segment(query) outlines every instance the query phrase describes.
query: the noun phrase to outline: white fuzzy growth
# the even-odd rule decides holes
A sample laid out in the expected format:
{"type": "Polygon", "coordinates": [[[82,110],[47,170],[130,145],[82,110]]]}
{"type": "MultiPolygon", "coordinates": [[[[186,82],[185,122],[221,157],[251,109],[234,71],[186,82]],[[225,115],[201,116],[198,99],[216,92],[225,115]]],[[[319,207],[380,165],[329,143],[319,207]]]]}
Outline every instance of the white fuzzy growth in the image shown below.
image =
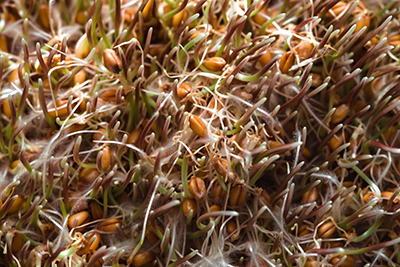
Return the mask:
{"type": "Polygon", "coordinates": [[[340,183],[338,179],[337,178],[336,174],[332,172],[325,171],[323,172],[315,173],[311,174],[311,176],[316,178],[320,179],[325,182],[330,182],[335,184],[336,185],[340,185],[340,183]]]}

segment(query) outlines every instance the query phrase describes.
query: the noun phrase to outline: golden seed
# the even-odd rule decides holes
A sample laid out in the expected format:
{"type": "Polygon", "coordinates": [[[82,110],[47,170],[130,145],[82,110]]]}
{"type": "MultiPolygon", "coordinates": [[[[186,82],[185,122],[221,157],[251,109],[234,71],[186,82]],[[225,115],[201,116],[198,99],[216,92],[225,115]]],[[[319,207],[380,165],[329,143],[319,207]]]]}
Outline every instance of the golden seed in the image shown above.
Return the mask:
{"type": "MultiPolygon", "coordinates": [[[[209,209],[204,211],[202,214],[203,215],[209,213],[221,211],[221,206],[217,205],[211,205],[213,206],[209,207],[209,209]]],[[[215,219],[215,216],[212,216],[208,218],[215,219]]],[[[208,220],[209,219],[205,220],[208,224],[208,220]]]]}
{"type": "Polygon", "coordinates": [[[128,138],[128,139],[127,143],[130,144],[134,143],[135,145],[138,142],[140,135],[142,131],[142,129],[138,128],[136,129],[134,129],[130,134],[128,138]]]}
{"type": "Polygon", "coordinates": [[[79,121],[71,125],[67,128],[63,130],[63,133],[67,134],[74,133],[80,131],[82,131],[85,127],[85,122],[81,121],[79,121]]]}
{"type": "Polygon", "coordinates": [[[93,243],[89,243],[89,248],[91,251],[95,251],[98,247],[100,243],[101,239],[101,235],[98,233],[92,233],[94,234],[90,234],[87,239],[89,241],[91,240],[94,235],[95,237],[95,239],[91,242],[93,243]]]}
{"type": "Polygon", "coordinates": [[[48,79],[44,79],[43,82],[43,88],[48,89],[50,88],[50,85],[48,79]]]}
{"type": "Polygon", "coordinates": [[[366,15],[362,16],[358,23],[357,22],[355,32],[359,32],[365,25],[367,27],[363,34],[363,35],[368,31],[370,24],[370,20],[371,20],[369,15],[366,15]]]}
{"type": "Polygon", "coordinates": [[[68,116],[68,109],[67,104],[68,106],[68,100],[57,100],[56,103],[56,108],[55,108],[53,103],[52,102],[48,110],[49,115],[53,120],[57,118],[58,117],[60,117],[60,119],[66,119],[68,116]],[[57,109],[57,113],[56,115],[56,111],[57,109]]]}
{"type": "MultiPolygon", "coordinates": [[[[79,240],[75,241],[76,246],[80,245],[81,248],[76,252],[79,256],[85,255],[90,252],[89,245],[89,244],[86,238],[85,237],[81,237],[79,240]]],[[[74,245],[74,244],[75,243],[71,244],[74,245]]]]}
{"type": "Polygon", "coordinates": [[[198,30],[194,32],[193,35],[191,35],[189,39],[192,40],[194,39],[202,33],[204,33],[202,31],[198,30]]]}
{"type": "MultiPolygon", "coordinates": [[[[104,263],[104,260],[101,258],[97,260],[93,265],[93,267],[102,267],[104,263]]],[[[89,262],[92,256],[93,256],[96,251],[90,251],[87,255],[87,259],[89,262]]]]}
{"type": "Polygon", "coordinates": [[[273,57],[269,49],[267,47],[265,50],[265,54],[257,60],[261,63],[262,66],[264,66],[269,62],[271,61],[273,57]]]}
{"type": "Polygon", "coordinates": [[[11,169],[14,169],[21,163],[19,159],[14,161],[13,161],[10,166],[11,169]]]}
{"type": "MultiPolygon", "coordinates": [[[[52,47],[56,44],[57,44],[59,49],[60,49],[62,45],[62,41],[63,39],[59,34],[58,36],[57,34],[52,37],[51,37],[47,43],[47,45],[52,47]]],[[[55,54],[58,55],[59,57],[59,54],[55,54]]]]}
{"type": "Polygon", "coordinates": [[[74,85],[81,84],[86,81],[86,72],[84,70],[80,70],[74,77],[73,79],[74,83],[74,85]]]}
{"type": "MultiPolygon", "coordinates": [[[[19,80],[18,68],[15,68],[11,73],[8,79],[8,83],[10,84],[13,83],[17,83],[19,80]]],[[[25,72],[23,68],[22,74],[25,75],[25,72]]]]}
{"type": "Polygon", "coordinates": [[[234,220],[230,220],[227,224],[226,227],[228,234],[230,234],[234,232],[235,230],[236,232],[237,226],[234,220]]]}
{"type": "Polygon", "coordinates": [[[81,131],[85,128],[86,124],[82,119],[81,121],[77,121],[77,122],[70,125],[66,128],[62,130],[63,135],[64,134],[68,134],[75,133],[79,131],[81,131]]]}
{"type": "Polygon", "coordinates": [[[88,207],[88,203],[87,198],[83,197],[82,193],[80,191],[74,192],[75,191],[70,191],[69,194],[69,204],[73,209],[73,210],[77,212],[86,210],[88,207]]]}
{"type": "Polygon", "coordinates": [[[110,71],[114,73],[119,73],[122,69],[122,64],[121,60],[115,51],[111,49],[105,49],[103,53],[104,63],[105,67],[110,71]]]}
{"type": "Polygon", "coordinates": [[[370,201],[375,198],[375,195],[373,193],[369,192],[370,193],[365,194],[363,197],[364,202],[366,203],[370,201]]]}
{"type": "MultiPolygon", "coordinates": [[[[388,200],[392,197],[393,193],[394,192],[384,191],[381,193],[381,197],[386,199],[387,200],[388,200]]],[[[395,199],[395,203],[397,202],[395,199]]]]}
{"type": "Polygon", "coordinates": [[[41,26],[47,30],[50,30],[50,24],[49,11],[49,7],[46,5],[44,4],[39,6],[38,15],[39,13],[38,19],[41,26]]]}
{"type": "Polygon", "coordinates": [[[110,89],[101,94],[100,98],[105,101],[112,102],[116,102],[116,94],[117,90],[115,89],[110,89]]]}
{"type": "Polygon", "coordinates": [[[70,217],[69,217],[68,221],[68,225],[70,229],[77,227],[89,221],[89,212],[85,211],[81,211],[81,212],[75,214],[70,217]]]}
{"type": "Polygon", "coordinates": [[[103,140],[107,139],[107,133],[105,129],[101,128],[100,128],[94,133],[93,134],[93,140],[100,141],[98,140],[103,140]]]}
{"type": "Polygon", "coordinates": [[[293,8],[294,7],[299,3],[302,1],[300,0],[289,0],[289,7],[293,8]]]}
{"type": "Polygon", "coordinates": [[[189,190],[191,194],[197,201],[201,201],[206,195],[206,187],[204,182],[201,178],[197,177],[192,177],[189,182],[189,190]]]}
{"type": "Polygon", "coordinates": [[[129,9],[125,9],[124,18],[127,23],[131,23],[133,19],[134,15],[134,11],[133,8],[127,8],[129,9]]]}
{"type": "Polygon", "coordinates": [[[209,212],[214,212],[221,211],[221,206],[217,205],[213,205],[209,208],[209,212]]]}
{"type": "Polygon", "coordinates": [[[232,242],[238,239],[239,239],[239,234],[235,232],[237,230],[237,226],[235,222],[232,220],[230,220],[227,224],[227,230],[229,234],[232,234],[230,238],[230,239],[232,242]]]}
{"type": "Polygon", "coordinates": [[[282,57],[279,62],[279,67],[280,71],[284,74],[288,72],[290,68],[294,65],[295,61],[295,55],[293,52],[289,51],[290,52],[286,52],[282,57]]]}
{"type": "Polygon", "coordinates": [[[212,195],[213,200],[217,203],[223,203],[225,199],[226,195],[226,192],[222,187],[218,181],[216,181],[213,186],[212,195]]]}
{"type": "Polygon", "coordinates": [[[268,144],[271,150],[271,148],[273,148],[277,147],[282,145],[283,144],[279,142],[274,140],[270,140],[269,142],[268,140],[268,144]]]}
{"type": "MultiPolygon", "coordinates": [[[[149,225],[146,230],[146,231],[145,235],[149,242],[154,243],[155,243],[160,240],[155,231],[152,225],[149,225]]],[[[157,225],[158,230],[162,233],[164,233],[160,226],[157,225]]]]}
{"type": "MultiPolygon", "coordinates": [[[[50,62],[50,67],[52,68],[57,66],[60,62],[60,55],[56,54],[52,59],[51,64],[50,62]]],[[[36,68],[36,71],[42,74],[43,74],[42,64],[38,64],[36,68]]],[[[45,62],[47,62],[47,58],[49,57],[46,56],[42,58],[45,62]]],[[[43,85],[44,87],[45,89],[45,85],[43,85]]]]}
{"type": "MultiPolygon", "coordinates": [[[[370,49],[379,42],[379,39],[376,37],[374,37],[370,39],[364,46],[364,48],[368,50],[370,49]]],[[[395,39],[393,44],[390,44],[390,39],[386,41],[384,43],[385,46],[390,45],[398,46],[397,45],[395,39]]]]}
{"type": "Polygon", "coordinates": [[[316,201],[318,197],[319,191],[316,187],[314,187],[312,188],[306,192],[304,194],[302,197],[302,201],[304,204],[309,203],[315,202],[316,201]]]}
{"type": "Polygon", "coordinates": [[[177,89],[177,93],[179,98],[182,99],[186,97],[191,91],[192,88],[190,84],[188,83],[184,82],[180,84],[177,89]]]}
{"type": "Polygon", "coordinates": [[[305,230],[306,228],[307,230],[307,225],[303,224],[305,225],[301,225],[298,229],[298,232],[301,232],[305,230]]]}
{"type": "Polygon", "coordinates": [[[310,160],[311,158],[312,160],[312,154],[310,150],[306,147],[304,147],[302,153],[303,156],[310,160]]]}
{"type": "Polygon", "coordinates": [[[341,184],[345,187],[348,188],[353,186],[355,184],[351,181],[345,181],[341,184]]]}
{"type": "Polygon", "coordinates": [[[192,130],[199,136],[202,137],[206,137],[207,135],[207,128],[205,124],[202,119],[195,115],[189,115],[189,125],[192,130]]]}
{"type": "Polygon", "coordinates": [[[83,59],[87,57],[89,55],[90,51],[90,47],[85,33],[80,38],[76,44],[75,49],[75,54],[77,58],[83,59]]]}
{"type": "Polygon", "coordinates": [[[389,141],[392,135],[392,134],[394,127],[392,126],[388,128],[383,134],[384,138],[385,138],[385,140],[389,141]]]}
{"type": "Polygon", "coordinates": [[[378,78],[376,79],[370,83],[367,84],[364,89],[364,95],[368,101],[371,101],[375,99],[377,94],[379,93],[382,83],[382,80],[378,78]]]}
{"type": "Polygon", "coordinates": [[[172,17],[172,26],[176,28],[180,26],[186,19],[187,17],[187,13],[185,9],[183,9],[183,10],[179,12],[172,17]]]}
{"type": "Polygon", "coordinates": [[[141,252],[135,255],[132,261],[132,263],[133,267],[140,267],[145,265],[151,262],[155,259],[155,255],[154,252],[150,251],[144,251],[146,252],[141,252]]]}
{"type": "Polygon", "coordinates": [[[96,179],[100,174],[96,169],[92,168],[84,168],[80,171],[79,176],[79,180],[85,183],[91,183],[95,181],[96,179]]]}
{"type": "Polygon", "coordinates": [[[153,15],[153,12],[154,0],[149,0],[145,6],[142,12],[142,16],[144,21],[146,22],[152,19],[153,15]]]}
{"type": "MultiPolygon", "coordinates": [[[[371,44],[376,45],[378,42],[379,44],[379,39],[375,37],[372,37],[370,41],[371,41],[371,44]]],[[[388,45],[387,41],[388,42],[387,40],[385,43],[385,45],[388,45]]],[[[392,39],[394,40],[397,38],[392,39]]]]}
{"type": "Polygon", "coordinates": [[[23,238],[22,240],[22,235],[19,233],[15,233],[15,234],[12,241],[12,250],[13,254],[14,254],[18,253],[21,249],[24,243],[23,238]]]}
{"type": "Polygon", "coordinates": [[[92,217],[93,220],[97,220],[102,218],[103,216],[103,211],[102,207],[96,202],[94,200],[92,203],[91,201],[90,209],[92,217]]]}
{"type": "Polygon", "coordinates": [[[300,225],[298,232],[298,236],[301,237],[306,235],[312,232],[308,229],[307,230],[307,225],[302,225],[301,227],[300,225]]]}
{"type": "Polygon", "coordinates": [[[6,12],[5,16],[5,20],[11,22],[15,22],[16,20],[16,18],[12,13],[6,12]]]}
{"type": "Polygon", "coordinates": [[[203,65],[207,68],[213,71],[218,71],[222,70],[222,68],[226,65],[226,61],[223,58],[219,57],[213,57],[211,58],[206,59],[203,61],[203,65]]]}
{"type": "Polygon", "coordinates": [[[229,204],[232,206],[241,206],[245,200],[247,192],[247,191],[244,185],[239,184],[239,185],[234,186],[231,190],[230,196],[229,199],[229,204]]]}
{"type": "Polygon", "coordinates": [[[332,116],[331,121],[332,124],[337,124],[345,119],[349,113],[350,110],[348,105],[347,104],[343,104],[336,108],[336,109],[332,116]]]}
{"type": "Polygon", "coordinates": [[[376,165],[373,165],[372,168],[372,172],[373,176],[377,176],[379,173],[380,169],[381,168],[376,165]]]}
{"type": "Polygon", "coordinates": [[[226,30],[226,25],[220,25],[217,30],[219,33],[223,34],[226,30]]]}
{"type": "Polygon", "coordinates": [[[255,15],[253,17],[254,23],[255,21],[258,25],[262,25],[268,20],[267,16],[266,12],[267,14],[267,8],[265,8],[261,10],[255,15]]]}
{"type": "Polygon", "coordinates": [[[82,11],[78,11],[75,17],[75,20],[78,24],[83,25],[87,22],[87,12],[84,10],[80,10],[82,11]]]}
{"type": "MultiPolygon", "coordinates": [[[[155,124],[154,122],[151,127],[151,130],[154,132],[156,132],[157,126],[156,122],[155,124]]],[[[145,119],[142,123],[142,126],[145,126],[149,121],[149,119],[145,119]]]]}
{"type": "Polygon", "coordinates": [[[323,81],[322,76],[318,73],[312,73],[310,74],[312,78],[312,87],[317,87],[321,85],[322,85],[323,81]]]}
{"type": "Polygon", "coordinates": [[[105,146],[102,151],[103,153],[102,157],[101,158],[101,162],[102,170],[105,171],[111,168],[113,164],[113,157],[109,147],[107,146],[105,146]]]}
{"type": "Polygon", "coordinates": [[[337,137],[336,135],[332,137],[329,141],[328,145],[331,151],[333,151],[339,147],[340,146],[344,144],[344,141],[342,137],[337,137]]]}
{"type": "MultiPolygon", "coordinates": [[[[388,41],[388,44],[393,46],[395,47],[399,45],[400,45],[400,35],[393,35],[395,36],[391,36],[388,41]]],[[[0,40],[0,50],[1,48],[1,38],[0,40]]]]}
{"type": "Polygon", "coordinates": [[[9,118],[13,117],[12,116],[10,104],[8,100],[9,99],[5,99],[3,102],[3,111],[4,115],[5,115],[9,118]]]}
{"type": "MultiPolygon", "coordinates": [[[[339,265],[336,266],[341,267],[351,267],[356,266],[356,260],[354,256],[352,255],[347,255],[346,259],[339,265]]],[[[344,256],[344,255],[342,256],[338,256],[331,259],[330,263],[334,265],[335,264],[341,260],[344,256]]]]}
{"type": "Polygon", "coordinates": [[[1,35],[0,38],[0,51],[7,52],[8,54],[8,47],[7,38],[3,35],[1,35]]]}
{"type": "MultiPolygon", "coordinates": [[[[219,98],[217,98],[213,96],[209,102],[208,107],[209,108],[213,110],[220,111],[223,107],[224,109],[224,105],[221,103],[224,103],[223,99],[219,98]]],[[[210,112],[209,112],[211,116],[214,113],[210,112]]]]}
{"type": "Polygon", "coordinates": [[[318,230],[318,237],[323,238],[327,238],[331,236],[336,230],[336,228],[333,222],[329,221],[321,226],[318,230]]]}
{"type": "Polygon", "coordinates": [[[111,218],[112,219],[108,219],[100,223],[99,224],[97,228],[101,231],[110,233],[118,231],[117,230],[117,224],[122,225],[121,221],[117,219],[111,218]]]}
{"type": "Polygon", "coordinates": [[[344,2],[342,2],[340,1],[329,10],[326,15],[327,18],[333,18],[339,15],[347,8],[347,4],[344,2]]]}
{"type": "Polygon", "coordinates": [[[235,180],[236,176],[231,167],[228,174],[228,168],[229,164],[227,160],[220,158],[219,159],[216,155],[212,160],[212,165],[217,172],[219,174],[224,178],[228,177],[228,180],[233,181],[235,180]]]}
{"type": "Polygon", "coordinates": [[[305,267],[318,267],[319,265],[318,261],[312,260],[308,260],[304,266],[305,267]]]}
{"type": "Polygon", "coordinates": [[[12,214],[18,213],[24,204],[25,200],[23,195],[19,194],[16,195],[19,196],[15,199],[7,213],[7,215],[11,215],[12,214]]]}
{"type": "Polygon", "coordinates": [[[299,44],[296,49],[296,51],[300,59],[303,60],[307,59],[310,57],[313,50],[314,46],[309,40],[302,40],[299,44]]]}
{"type": "Polygon", "coordinates": [[[193,210],[193,215],[194,217],[197,213],[197,204],[195,200],[193,199],[188,199],[188,198],[184,200],[182,204],[182,210],[185,216],[188,216],[190,211],[193,210]]]}

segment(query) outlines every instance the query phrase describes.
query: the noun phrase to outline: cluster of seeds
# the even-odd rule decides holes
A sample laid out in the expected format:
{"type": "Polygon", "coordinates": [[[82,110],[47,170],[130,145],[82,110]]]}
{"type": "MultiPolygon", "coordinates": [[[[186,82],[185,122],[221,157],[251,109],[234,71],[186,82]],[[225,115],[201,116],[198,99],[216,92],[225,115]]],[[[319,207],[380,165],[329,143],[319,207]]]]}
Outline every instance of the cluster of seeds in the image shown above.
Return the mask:
{"type": "Polygon", "coordinates": [[[0,4],[0,228],[1,266],[247,266],[398,266],[400,262],[400,79],[400,2],[385,0],[315,0],[263,0],[257,1],[229,0],[87,0],[29,1],[6,0],[0,4]]]}

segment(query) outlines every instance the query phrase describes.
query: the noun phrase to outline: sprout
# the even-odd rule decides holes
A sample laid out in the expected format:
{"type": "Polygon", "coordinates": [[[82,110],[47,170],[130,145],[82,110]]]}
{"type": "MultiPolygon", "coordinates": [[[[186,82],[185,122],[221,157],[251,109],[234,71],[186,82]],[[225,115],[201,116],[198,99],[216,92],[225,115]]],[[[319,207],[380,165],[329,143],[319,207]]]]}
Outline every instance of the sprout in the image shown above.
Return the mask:
{"type": "Polygon", "coordinates": [[[397,4],[384,0],[378,6],[371,2],[317,1],[212,1],[198,0],[134,1],[81,1],[71,9],[63,0],[35,5],[34,1],[17,2],[5,8],[0,23],[0,169],[2,190],[0,196],[0,245],[3,250],[5,264],[19,266],[32,264],[38,266],[64,265],[203,266],[287,266],[397,264],[399,203],[400,129],[398,57],[397,4]]]}

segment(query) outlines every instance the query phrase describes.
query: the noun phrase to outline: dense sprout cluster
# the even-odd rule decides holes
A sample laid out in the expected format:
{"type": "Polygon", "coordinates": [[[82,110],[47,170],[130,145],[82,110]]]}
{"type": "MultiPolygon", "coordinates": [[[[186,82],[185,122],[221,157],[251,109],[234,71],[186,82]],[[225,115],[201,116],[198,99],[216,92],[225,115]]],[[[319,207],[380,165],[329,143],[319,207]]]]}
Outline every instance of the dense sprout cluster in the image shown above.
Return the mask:
{"type": "Polygon", "coordinates": [[[399,2],[386,0],[329,1],[287,0],[246,1],[240,0],[143,0],[57,0],[48,2],[39,0],[4,0],[0,6],[0,201],[0,228],[1,266],[318,266],[398,266],[400,262],[400,186],[400,131],[399,2]]]}

